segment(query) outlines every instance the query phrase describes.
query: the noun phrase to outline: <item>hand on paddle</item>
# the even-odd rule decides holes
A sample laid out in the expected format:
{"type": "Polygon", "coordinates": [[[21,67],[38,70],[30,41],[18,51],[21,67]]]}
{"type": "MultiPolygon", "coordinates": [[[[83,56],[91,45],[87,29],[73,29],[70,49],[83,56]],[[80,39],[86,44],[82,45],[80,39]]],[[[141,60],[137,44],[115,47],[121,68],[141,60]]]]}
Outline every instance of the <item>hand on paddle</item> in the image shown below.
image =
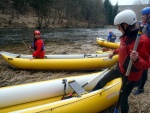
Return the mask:
{"type": "Polygon", "coordinates": [[[139,52],[133,51],[132,51],[130,55],[130,57],[133,61],[134,62],[138,61],[138,56],[139,58],[138,53],[139,52]]]}
{"type": "Polygon", "coordinates": [[[109,54],[109,58],[112,59],[113,56],[117,54],[115,52],[111,52],[113,53],[109,54]]]}
{"type": "Polygon", "coordinates": [[[33,47],[29,46],[27,47],[31,50],[33,51],[31,52],[35,52],[33,50],[33,47]]]}
{"type": "Polygon", "coordinates": [[[112,52],[110,55],[109,53],[109,57],[111,60],[114,55],[112,52]]]}

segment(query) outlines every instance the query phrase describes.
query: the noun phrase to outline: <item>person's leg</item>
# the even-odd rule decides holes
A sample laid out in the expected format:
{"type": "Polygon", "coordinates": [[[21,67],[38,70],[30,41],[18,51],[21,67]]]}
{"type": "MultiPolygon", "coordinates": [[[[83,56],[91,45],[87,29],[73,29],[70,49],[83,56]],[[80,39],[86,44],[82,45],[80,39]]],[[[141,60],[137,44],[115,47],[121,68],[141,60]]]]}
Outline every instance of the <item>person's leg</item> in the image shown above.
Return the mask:
{"type": "Polygon", "coordinates": [[[123,92],[121,99],[120,108],[121,106],[121,113],[128,113],[129,110],[128,99],[129,96],[136,83],[136,82],[129,81],[126,86],[124,91],[123,92]]]}
{"type": "Polygon", "coordinates": [[[111,71],[107,73],[104,77],[99,80],[99,81],[93,89],[92,91],[94,91],[104,87],[107,83],[116,78],[120,77],[120,74],[118,68],[112,68],[114,69],[110,70],[111,71]]]}
{"type": "Polygon", "coordinates": [[[148,70],[144,70],[142,74],[138,88],[139,89],[144,89],[144,86],[147,80],[148,76],[148,70]]]}
{"type": "Polygon", "coordinates": [[[137,90],[134,91],[133,94],[136,95],[140,94],[144,92],[144,86],[147,80],[148,76],[148,70],[144,70],[142,74],[141,79],[139,81],[137,90]]]}

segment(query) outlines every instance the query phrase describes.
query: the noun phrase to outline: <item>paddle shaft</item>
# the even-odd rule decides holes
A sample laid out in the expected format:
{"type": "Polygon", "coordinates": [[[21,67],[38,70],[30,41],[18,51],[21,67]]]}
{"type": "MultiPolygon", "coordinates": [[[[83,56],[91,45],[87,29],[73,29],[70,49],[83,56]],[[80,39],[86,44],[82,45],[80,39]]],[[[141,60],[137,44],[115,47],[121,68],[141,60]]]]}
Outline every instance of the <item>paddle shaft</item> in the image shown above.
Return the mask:
{"type": "Polygon", "coordinates": [[[90,80],[86,83],[83,85],[81,86],[84,87],[90,83],[92,81],[101,75],[106,74],[107,71],[108,73],[109,68],[106,69],[99,75],[90,80]]]}
{"type": "MultiPolygon", "coordinates": [[[[128,77],[130,73],[133,61],[133,60],[130,59],[127,70],[125,76],[125,78],[122,84],[122,86],[120,92],[118,101],[116,107],[114,111],[114,113],[118,113],[118,110],[119,106],[123,93],[125,89],[128,78],[128,77]]],[[[140,28],[138,32],[136,40],[134,46],[133,51],[136,51],[139,43],[140,37],[142,33],[142,28],[140,28]]],[[[123,76],[124,76],[124,75],[123,74],[123,76]]]]}
{"type": "Polygon", "coordinates": [[[22,40],[23,44],[28,48],[29,48],[29,49],[31,52],[35,52],[30,48],[28,46],[24,41],[22,38],[22,40]]]}

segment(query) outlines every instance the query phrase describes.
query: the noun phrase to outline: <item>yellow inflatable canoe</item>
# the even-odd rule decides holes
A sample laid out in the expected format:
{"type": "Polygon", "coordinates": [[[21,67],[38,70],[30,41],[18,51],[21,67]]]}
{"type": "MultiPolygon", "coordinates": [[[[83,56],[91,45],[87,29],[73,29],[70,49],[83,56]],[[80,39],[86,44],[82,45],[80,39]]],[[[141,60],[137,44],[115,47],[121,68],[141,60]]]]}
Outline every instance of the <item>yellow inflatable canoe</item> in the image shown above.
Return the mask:
{"type": "Polygon", "coordinates": [[[100,38],[96,38],[97,43],[101,46],[109,48],[115,49],[119,48],[120,44],[120,42],[116,42],[118,43],[114,42],[116,43],[110,42],[108,42],[104,39],[100,38]]]}
{"type": "Polygon", "coordinates": [[[107,84],[104,88],[91,92],[87,92],[92,89],[96,84],[108,71],[104,70],[106,71],[96,73],[78,76],[64,78],[53,80],[39,82],[13,86],[5,87],[0,88],[0,113],[96,113],[101,111],[115,104],[118,98],[119,92],[121,85],[121,80],[120,78],[113,80],[107,84]],[[75,91],[72,89],[77,89],[79,90],[74,92],[81,92],[79,91],[83,90],[86,91],[79,96],[75,93],[71,98],[65,99],[61,99],[65,93],[68,94],[73,92],[75,91]],[[87,83],[88,83],[83,89],[82,86],[87,83]],[[71,85],[71,83],[76,84],[75,86],[71,85]],[[76,82],[69,82],[71,81],[75,80],[74,81],[76,82]],[[66,86],[65,88],[65,84],[66,82],[66,86]]]}
{"type": "Polygon", "coordinates": [[[75,55],[67,56],[67,54],[65,58],[65,55],[56,55],[55,58],[53,54],[53,57],[49,55],[45,56],[48,58],[40,59],[33,59],[31,60],[32,55],[22,55],[5,52],[1,52],[1,54],[4,60],[11,66],[15,68],[23,69],[38,70],[93,70],[105,68],[113,66],[117,62],[118,58],[117,54],[116,56],[115,56],[111,59],[108,58],[109,53],[103,54],[92,54],[87,56],[83,55],[75,55]],[[107,54],[107,58],[106,56],[107,54]],[[104,56],[106,57],[103,57],[104,56]]]}
{"type": "Polygon", "coordinates": [[[96,52],[96,53],[101,54],[105,53],[109,53],[109,54],[113,52],[111,51],[105,51],[105,52],[101,50],[97,51],[96,52]]]}
{"type": "Polygon", "coordinates": [[[96,51],[96,53],[100,54],[104,54],[105,53],[106,54],[107,53],[111,54],[114,50],[115,49],[105,48],[105,47],[100,50],[96,51]]]}

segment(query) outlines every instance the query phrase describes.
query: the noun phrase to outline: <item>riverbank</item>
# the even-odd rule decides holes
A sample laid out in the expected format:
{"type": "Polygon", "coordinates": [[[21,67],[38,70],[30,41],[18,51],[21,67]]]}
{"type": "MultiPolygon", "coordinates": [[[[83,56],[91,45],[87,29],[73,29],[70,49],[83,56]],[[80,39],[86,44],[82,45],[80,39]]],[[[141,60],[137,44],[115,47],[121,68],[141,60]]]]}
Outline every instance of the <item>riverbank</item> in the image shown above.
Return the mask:
{"type": "MultiPolygon", "coordinates": [[[[83,74],[96,72],[94,71],[38,71],[30,70],[32,71],[27,70],[23,70],[15,69],[11,68],[0,56],[0,87],[4,87],[13,85],[29,83],[34,82],[43,81],[47,80],[60,78],[70,76],[77,76],[83,74]]],[[[81,54],[86,53],[91,54],[96,52],[96,51],[101,49],[101,47],[97,44],[95,40],[84,40],[82,41],[78,41],[68,42],[62,41],[61,43],[59,42],[47,42],[45,46],[45,50],[47,54],[81,54]]],[[[141,111],[143,111],[143,113],[150,113],[150,89],[149,87],[150,83],[150,79],[147,80],[145,87],[145,92],[137,96],[135,96],[131,94],[129,98],[130,109],[129,113],[138,113],[141,111]]],[[[23,45],[12,45],[10,46],[6,46],[2,48],[0,48],[1,51],[5,51],[10,52],[24,54],[31,54],[30,50],[23,45]]],[[[114,105],[101,113],[112,113],[115,107],[115,105],[114,105]]]]}
{"type": "Polygon", "coordinates": [[[0,14],[0,27],[3,28],[36,28],[37,24],[37,17],[35,16],[21,15],[20,14],[19,18],[15,17],[14,18],[11,22],[11,15],[7,14],[0,14]]]}
{"type": "MultiPolygon", "coordinates": [[[[1,14],[0,12],[0,28],[39,28],[38,20],[40,18],[35,14],[37,13],[34,13],[26,15],[21,15],[21,13],[18,17],[16,16],[15,15],[13,19],[12,20],[11,14],[1,14]]],[[[65,19],[61,20],[56,18],[56,19],[51,18],[47,18],[45,17],[42,21],[41,27],[40,28],[93,28],[98,27],[102,28],[103,27],[102,25],[98,25],[90,24],[87,22],[85,22],[74,20],[69,21],[65,19]]]]}

